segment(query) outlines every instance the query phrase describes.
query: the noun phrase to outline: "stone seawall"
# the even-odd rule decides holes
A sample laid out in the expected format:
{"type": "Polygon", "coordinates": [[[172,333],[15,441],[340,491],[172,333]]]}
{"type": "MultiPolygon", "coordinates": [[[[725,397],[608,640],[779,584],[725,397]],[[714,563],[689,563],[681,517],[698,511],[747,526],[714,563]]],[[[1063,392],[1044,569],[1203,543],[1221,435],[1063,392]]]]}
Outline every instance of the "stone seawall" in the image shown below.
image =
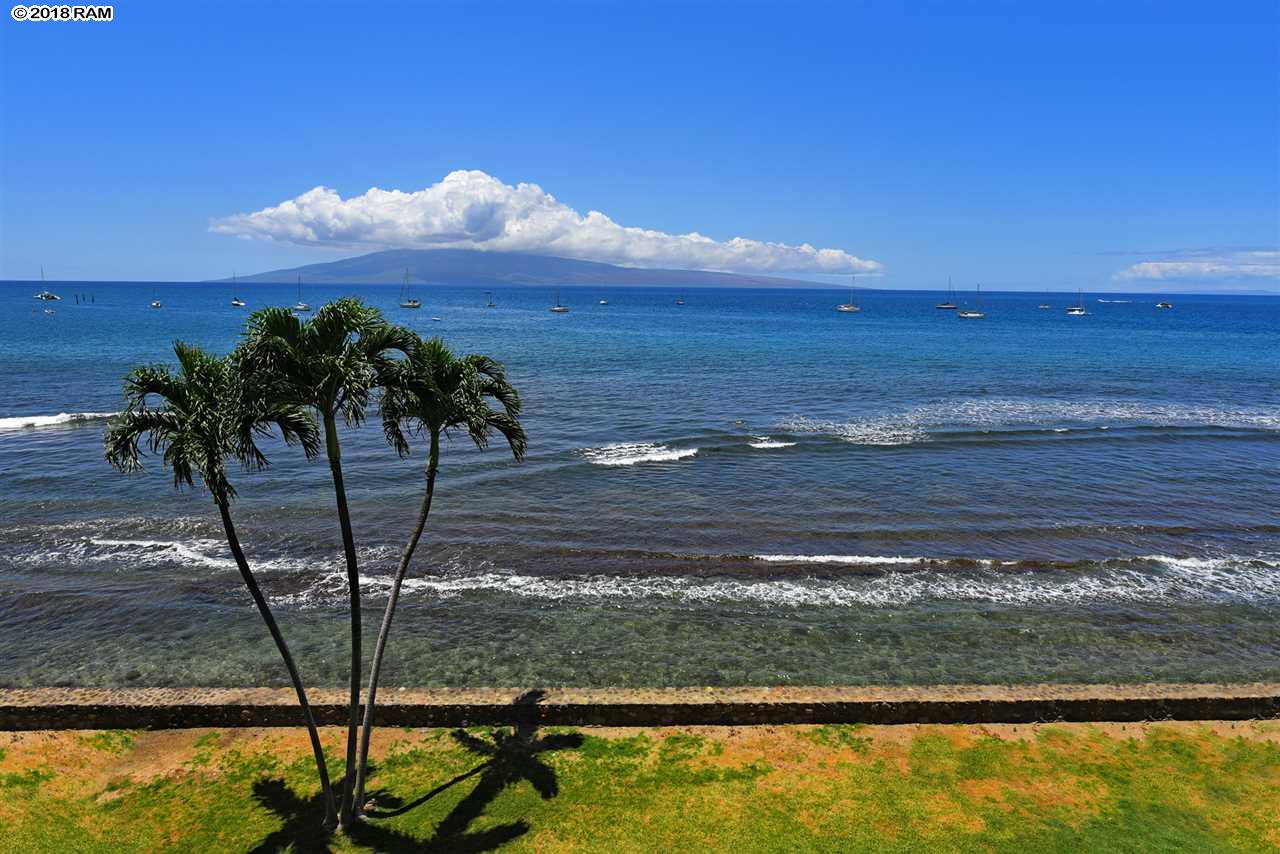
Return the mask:
{"type": "MultiPolygon", "coordinates": [[[[1254,683],[1231,685],[1098,685],[960,686],[857,688],[560,689],[541,690],[383,689],[376,722],[388,726],[445,727],[523,723],[582,726],[731,725],[860,723],[872,724],[944,723],[1131,722],[1157,720],[1248,720],[1280,717],[1280,684],[1254,683]]],[[[298,726],[302,721],[291,689],[30,688],[0,690],[0,730],[298,726]]],[[[338,725],[346,723],[346,694],[340,689],[314,689],[308,692],[319,724],[338,725]]]]}

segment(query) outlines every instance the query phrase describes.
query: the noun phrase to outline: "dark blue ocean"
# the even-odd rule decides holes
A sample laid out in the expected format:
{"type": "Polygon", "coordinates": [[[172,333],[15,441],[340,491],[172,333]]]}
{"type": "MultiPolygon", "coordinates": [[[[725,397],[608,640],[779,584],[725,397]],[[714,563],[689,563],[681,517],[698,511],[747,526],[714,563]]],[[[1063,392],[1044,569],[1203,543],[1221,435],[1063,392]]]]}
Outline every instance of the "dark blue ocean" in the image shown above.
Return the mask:
{"type": "MultiPolygon", "coordinates": [[[[1084,294],[1085,317],[1066,316],[1075,295],[983,294],[986,320],[968,322],[933,307],[944,293],[863,291],[857,315],[832,311],[843,291],[688,290],[680,307],[672,290],[563,287],[568,314],[550,314],[551,289],[497,289],[491,310],[480,287],[420,287],[421,311],[398,309],[398,286],[306,287],[310,303],[356,294],[417,331],[502,360],[526,399],[529,458],[517,466],[497,445],[481,453],[456,440],[447,448],[434,512],[397,619],[387,681],[407,685],[717,685],[1280,680],[1280,298],[1173,296],[1173,310],[1156,310],[1156,295],[1084,294]]],[[[296,301],[294,286],[240,286],[249,309],[233,309],[227,285],[63,283],[48,315],[30,283],[3,283],[0,301],[0,685],[281,685],[284,675],[221,539],[221,528],[205,493],[176,493],[157,462],[144,476],[114,474],[101,457],[105,417],[121,408],[120,380],[133,365],[170,360],[173,338],[229,351],[252,308],[296,301]]],[[[310,684],[345,684],[345,584],[327,466],[272,443],[270,471],[236,477],[240,531],[310,684]]],[[[421,495],[423,455],[398,461],[373,423],[343,436],[370,630],[377,626],[389,576],[421,495]]]]}

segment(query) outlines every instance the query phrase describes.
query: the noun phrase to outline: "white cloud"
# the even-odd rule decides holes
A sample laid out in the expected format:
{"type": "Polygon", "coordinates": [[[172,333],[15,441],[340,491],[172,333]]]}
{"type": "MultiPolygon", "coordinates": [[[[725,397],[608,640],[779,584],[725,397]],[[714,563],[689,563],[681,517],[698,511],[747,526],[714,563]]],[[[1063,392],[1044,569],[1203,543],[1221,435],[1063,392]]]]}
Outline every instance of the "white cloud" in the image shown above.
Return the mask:
{"type": "Polygon", "coordinates": [[[1113,277],[1119,280],[1189,280],[1264,279],[1280,278],[1280,251],[1268,250],[1190,250],[1171,254],[1166,260],[1142,261],[1119,272],[1113,277]]]}
{"type": "Polygon", "coordinates": [[[427,188],[411,193],[373,188],[362,195],[343,199],[332,189],[320,186],[270,208],[214,220],[212,232],[305,245],[372,250],[394,248],[463,248],[496,251],[521,251],[639,267],[667,267],[761,273],[874,273],[882,269],[878,262],[862,259],[840,250],[736,238],[721,242],[694,232],[680,235],[621,225],[597,210],[584,215],[562,203],[533,183],[510,186],[483,172],[459,170],[427,188]]]}

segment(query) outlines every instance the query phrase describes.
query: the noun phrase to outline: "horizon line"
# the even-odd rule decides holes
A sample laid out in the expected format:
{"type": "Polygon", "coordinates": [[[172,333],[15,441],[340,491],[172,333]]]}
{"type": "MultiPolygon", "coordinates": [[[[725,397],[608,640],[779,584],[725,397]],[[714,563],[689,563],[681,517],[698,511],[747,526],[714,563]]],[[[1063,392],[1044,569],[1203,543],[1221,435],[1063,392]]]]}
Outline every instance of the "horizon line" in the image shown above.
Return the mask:
{"type": "MultiPolygon", "coordinates": [[[[552,287],[569,289],[592,288],[600,289],[729,291],[734,290],[767,291],[840,291],[848,289],[848,284],[805,282],[813,287],[784,286],[688,285],[635,285],[572,283],[523,284],[519,283],[449,282],[418,280],[413,284],[448,287],[505,288],[527,290],[552,287]]],[[[1218,290],[1093,290],[1087,288],[1046,289],[991,286],[987,293],[1050,294],[1069,294],[1073,291],[1092,294],[1204,296],[1280,296],[1280,288],[1274,290],[1241,288],[1218,290]]],[[[0,279],[0,285],[75,285],[88,284],[121,285],[135,284],[150,285],[230,285],[233,279],[184,280],[168,279],[0,279]]],[[[868,292],[911,293],[947,293],[948,289],[940,287],[877,287],[859,286],[856,290],[868,292]]],[[[400,282],[348,282],[340,283],[313,281],[303,283],[315,287],[398,287],[400,282]]],[[[253,275],[237,280],[247,287],[255,285],[295,285],[293,280],[269,281],[248,281],[253,275]]],[[[965,288],[959,291],[966,294],[970,289],[965,288]]]]}

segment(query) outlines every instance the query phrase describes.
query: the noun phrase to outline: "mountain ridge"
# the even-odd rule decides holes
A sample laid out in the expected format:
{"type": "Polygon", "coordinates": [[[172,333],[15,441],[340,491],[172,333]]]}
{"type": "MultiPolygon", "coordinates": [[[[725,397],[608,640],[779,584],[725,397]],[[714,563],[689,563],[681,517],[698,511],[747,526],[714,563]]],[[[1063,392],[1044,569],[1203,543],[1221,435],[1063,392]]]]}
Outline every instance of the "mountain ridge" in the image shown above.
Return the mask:
{"type": "Polygon", "coordinates": [[[611,264],[529,253],[499,252],[459,249],[435,249],[431,250],[385,250],[333,261],[276,270],[236,278],[240,283],[288,283],[300,276],[309,284],[382,284],[402,282],[407,268],[412,284],[462,284],[518,286],[575,285],[621,285],[667,287],[827,287],[825,283],[797,279],[707,271],[623,267],[611,264]]]}

